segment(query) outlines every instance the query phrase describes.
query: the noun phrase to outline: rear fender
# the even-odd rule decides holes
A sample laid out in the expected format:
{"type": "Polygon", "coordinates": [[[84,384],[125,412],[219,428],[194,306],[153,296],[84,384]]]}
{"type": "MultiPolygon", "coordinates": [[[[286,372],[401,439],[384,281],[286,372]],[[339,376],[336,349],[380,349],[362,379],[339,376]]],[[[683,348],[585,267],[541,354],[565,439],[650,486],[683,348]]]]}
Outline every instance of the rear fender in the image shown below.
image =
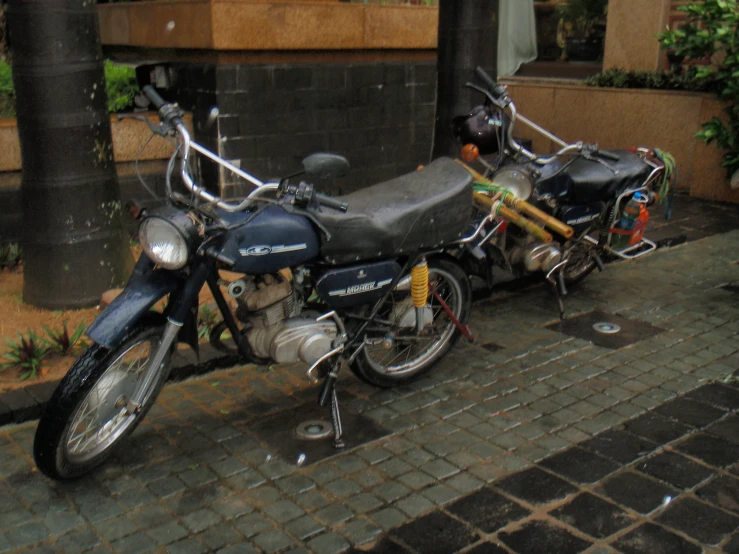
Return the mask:
{"type": "Polygon", "coordinates": [[[86,335],[96,343],[107,348],[112,348],[118,344],[128,332],[150,309],[157,302],[181,286],[182,280],[176,272],[158,269],[154,269],[154,263],[142,254],[136,264],[123,292],[108,305],[87,330],[86,335]]]}

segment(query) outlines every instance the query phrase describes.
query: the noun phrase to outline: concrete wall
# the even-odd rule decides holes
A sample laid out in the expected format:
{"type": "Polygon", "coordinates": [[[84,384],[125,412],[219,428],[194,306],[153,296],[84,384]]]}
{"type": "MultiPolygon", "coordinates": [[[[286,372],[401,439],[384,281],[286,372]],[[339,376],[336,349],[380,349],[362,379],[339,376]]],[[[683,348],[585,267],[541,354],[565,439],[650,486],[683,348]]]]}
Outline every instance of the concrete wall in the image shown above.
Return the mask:
{"type": "MultiPolygon", "coordinates": [[[[512,98],[521,113],[568,142],[581,141],[596,143],[605,148],[625,148],[639,146],[664,149],[675,156],[680,174],[680,188],[690,191],[694,197],[739,203],[739,191],[730,190],[725,169],[721,167],[723,151],[713,145],[707,146],[693,136],[711,116],[722,116],[722,106],[713,95],[705,94],[643,90],[596,88],[575,85],[555,84],[509,79],[507,83],[512,98]]],[[[545,153],[557,150],[552,142],[519,123],[517,129],[518,135],[532,140],[535,151],[545,153]]]]}
{"type": "MultiPolygon", "coordinates": [[[[151,137],[151,133],[144,122],[128,119],[118,120],[117,116],[111,116],[111,127],[115,162],[130,162],[139,159],[143,161],[156,160],[168,158],[172,152],[171,143],[159,136],[151,137]]],[[[12,118],[0,119],[0,172],[21,171],[21,155],[16,120],[12,118]]],[[[150,112],[145,114],[153,123],[158,123],[158,118],[156,112],[150,112]]],[[[186,125],[191,129],[192,123],[192,117],[188,114],[185,118],[186,125]]]]}
{"type": "MultiPolygon", "coordinates": [[[[369,61],[356,63],[228,64],[188,64],[177,67],[177,95],[179,103],[193,110],[197,138],[227,159],[263,180],[278,178],[299,170],[301,159],[317,150],[335,152],[347,156],[352,166],[350,177],[332,183],[321,184],[328,193],[345,193],[410,171],[429,160],[433,128],[436,87],[436,65],[434,61],[381,62],[369,61]],[[217,124],[209,131],[201,131],[213,105],[221,112],[217,124]]],[[[225,195],[239,195],[252,189],[227,171],[218,175],[208,163],[202,165],[204,185],[216,190],[215,182],[220,182],[225,195]]]]}

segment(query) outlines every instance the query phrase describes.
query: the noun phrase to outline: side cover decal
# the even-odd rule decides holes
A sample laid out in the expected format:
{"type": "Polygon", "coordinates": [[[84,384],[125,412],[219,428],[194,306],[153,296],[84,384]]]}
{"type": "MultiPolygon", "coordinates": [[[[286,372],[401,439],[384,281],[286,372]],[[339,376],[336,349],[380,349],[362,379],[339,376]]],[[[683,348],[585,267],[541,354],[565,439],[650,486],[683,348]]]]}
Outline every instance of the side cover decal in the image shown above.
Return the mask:
{"type": "Polygon", "coordinates": [[[380,289],[386,286],[392,282],[392,278],[377,282],[375,281],[369,283],[365,283],[348,287],[344,289],[329,291],[329,296],[347,296],[380,289]]]}
{"type": "Polygon", "coordinates": [[[259,256],[297,251],[307,249],[307,243],[300,243],[302,244],[286,245],[275,245],[271,246],[267,245],[257,245],[244,249],[240,249],[239,252],[242,256],[259,256]]]}

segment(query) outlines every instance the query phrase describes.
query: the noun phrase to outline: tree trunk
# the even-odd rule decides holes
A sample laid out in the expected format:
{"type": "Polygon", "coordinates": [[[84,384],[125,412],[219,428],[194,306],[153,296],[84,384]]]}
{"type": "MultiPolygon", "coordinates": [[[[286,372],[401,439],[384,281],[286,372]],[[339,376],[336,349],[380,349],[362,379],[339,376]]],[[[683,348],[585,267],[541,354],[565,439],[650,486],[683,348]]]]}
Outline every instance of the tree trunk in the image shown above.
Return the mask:
{"type": "Polygon", "coordinates": [[[96,305],[102,292],[120,284],[130,272],[132,260],[121,222],[121,201],[112,149],[111,131],[95,1],[89,0],[9,0],[8,24],[13,52],[13,75],[16,91],[16,105],[23,171],[21,190],[23,218],[22,242],[24,251],[24,302],[46,309],[80,308],[96,305]]]}
{"type": "Polygon", "coordinates": [[[465,88],[464,83],[475,80],[474,70],[479,64],[494,78],[496,77],[498,28],[498,0],[440,0],[439,4],[437,101],[433,151],[433,159],[442,156],[456,156],[460,149],[451,133],[451,121],[454,116],[466,113],[475,105],[482,103],[483,99],[480,93],[465,88]]]}

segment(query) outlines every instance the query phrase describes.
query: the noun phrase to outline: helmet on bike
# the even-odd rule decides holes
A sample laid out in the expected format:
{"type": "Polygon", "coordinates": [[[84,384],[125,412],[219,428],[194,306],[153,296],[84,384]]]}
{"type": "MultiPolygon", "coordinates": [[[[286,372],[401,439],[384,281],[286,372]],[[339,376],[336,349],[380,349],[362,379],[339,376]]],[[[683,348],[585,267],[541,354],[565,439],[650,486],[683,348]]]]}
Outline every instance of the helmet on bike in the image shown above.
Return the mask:
{"type": "Polygon", "coordinates": [[[452,121],[452,132],[462,145],[473,144],[478,147],[480,154],[485,155],[500,153],[508,122],[508,118],[490,106],[479,105],[467,114],[455,117],[452,121]]]}

